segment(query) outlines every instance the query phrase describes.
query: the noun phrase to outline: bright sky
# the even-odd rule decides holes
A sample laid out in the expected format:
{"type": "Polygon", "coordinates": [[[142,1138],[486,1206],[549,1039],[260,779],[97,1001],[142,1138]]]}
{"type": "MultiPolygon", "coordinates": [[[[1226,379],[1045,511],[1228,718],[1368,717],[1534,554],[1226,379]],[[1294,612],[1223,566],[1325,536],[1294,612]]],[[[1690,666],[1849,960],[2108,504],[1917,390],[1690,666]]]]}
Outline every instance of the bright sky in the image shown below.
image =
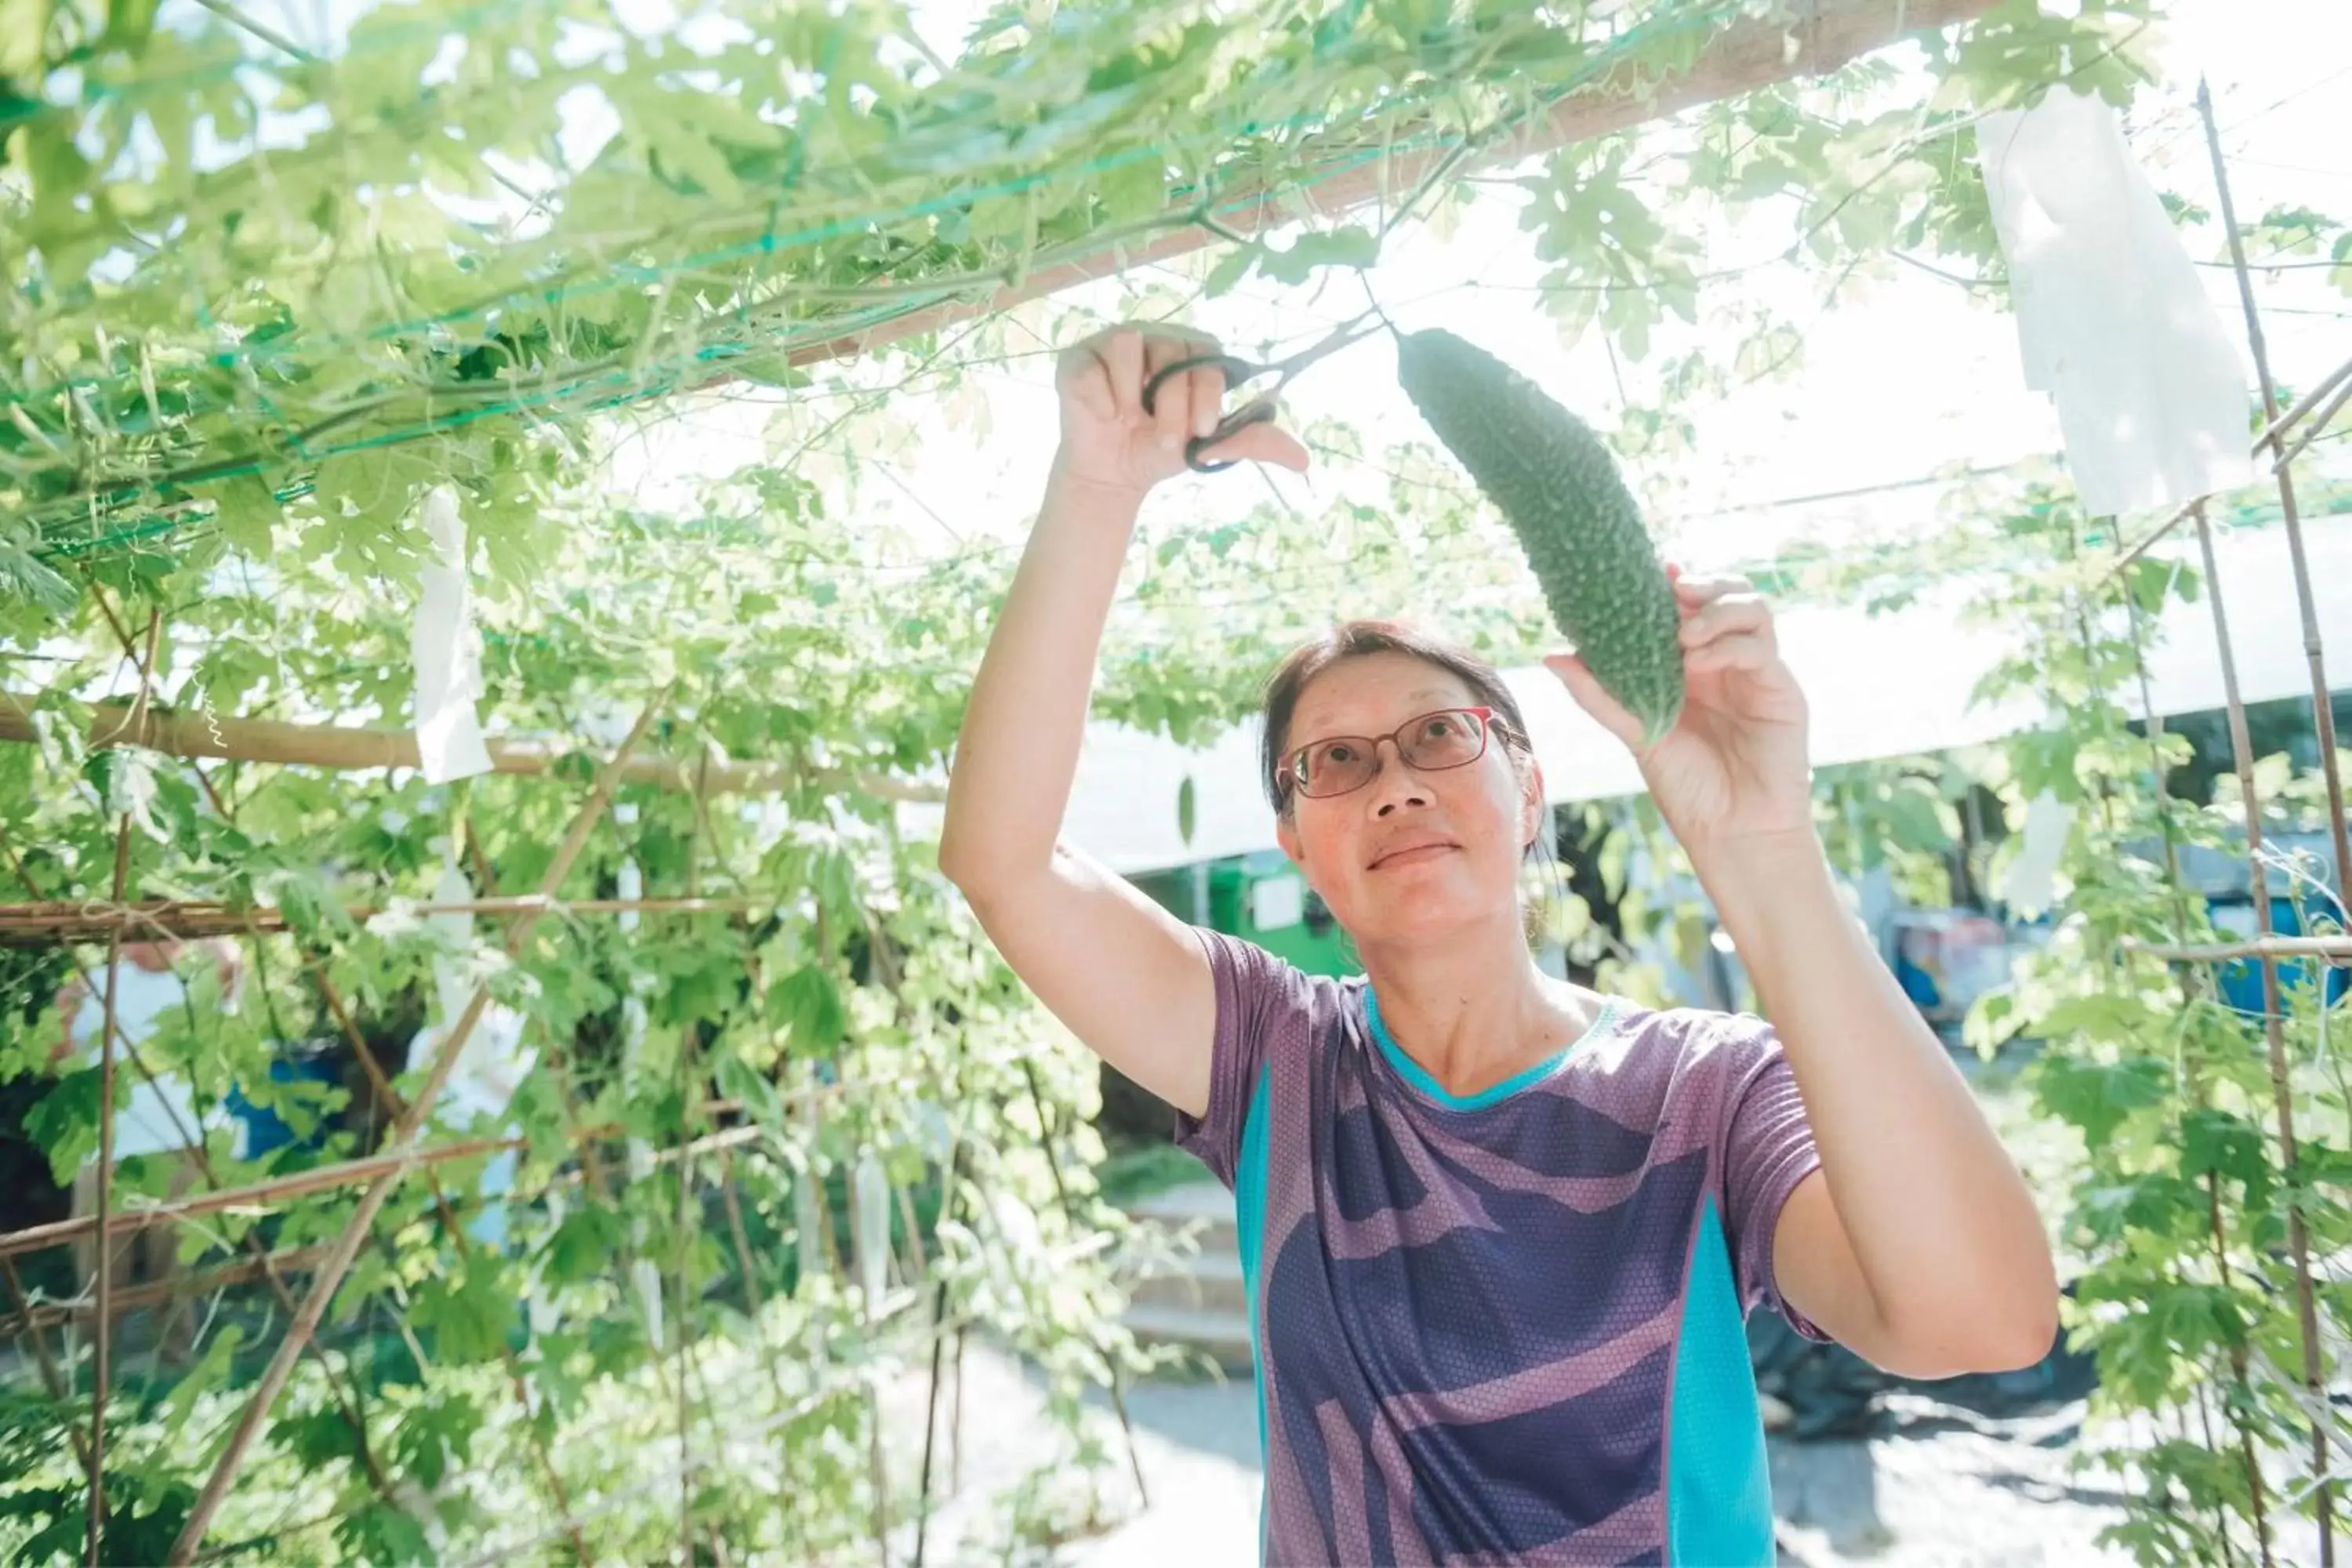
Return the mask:
{"type": "MultiPolygon", "coordinates": [[[[1645,500],[1679,558],[1697,567],[1754,558],[1783,538],[1850,526],[1926,525],[1935,494],[1931,487],[1757,512],[1741,505],[1897,482],[1948,466],[1996,464],[2060,447],[2051,403],[2023,387],[2013,323],[2004,305],[1901,267],[1863,296],[1825,315],[1812,306],[1819,282],[1782,268],[1787,305],[1807,336],[1807,363],[1794,379],[1758,385],[1697,414],[1701,458],[1639,476],[1645,500]]],[[[2212,205],[2206,155],[2191,100],[2200,70],[2210,77],[2242,219],[2287,202],[2352,213],[2352,145],[2340,119],[2352,85],[2352,10],[2336,0],[2277,0],[2253,8],[2228,0],[2179,0],[2162,55],[2168,80],[2129,117],[2132,148],[2157,184],[2212,205]]],[[[857,513],[950,544],[986,536],[1017,538],[1025,526],[1055,437],[1049,363],[1044,357],[983,371],[985,433],[954,426],[934,398],[902,398],[891,413],[907,426],[888,477],[862,485],[857,513]]],[[[1562,399],[1607,423],[1621,399],[1598,333],[1565,348],[1528,287],[1542,271],[1505,199],[1483,201],[1448,241],[1420,228],[1393,237],[1371,284],[1402,326],[1445,325],[1505,354],[1562,399]]],[[[722,473],[756,457],[761,407],[739,405],[692,409],[620,451],[614,479],[648,501],[680,500],[690,475],[722,473]]],[[[1339,416],[1362,430],[1373,450],[1427,432],[1395,386],[1389,346],[1376,339],[1297,383],[1289,400],[1299,417],[1339,416]]],[[[2305,271],[2271,274],[2261,284],[2275,374],[2303,382],[2352,355],[2352,302],[2305,271]]],[[[1299,344],[1361,308],[1361,290],[1343,276],[1317,291],[1263,284],[1200,306],[1192,320],[1236,345],[1299,344]]],[[[1327,466],[1308,481],[1234,474],[1179,481],[1155,504],[1163,518],[1208,523],[1263,500],[1272,481],[1311,508],[1335,486],[1385,483],[1327,466]]],[[[2224,268],[2201,272],[2234,340],[2243,342],[2232,278],[2224,268]]],[[[1710,268],[1751,261],[1775,243],[1727,235],[1706,261],[1710,268]]],[[[1067,296],[1099,310],[1118,310],[1118,291],[1106,285],[1067,296]]],[[[960,1],[929,12],[931,30],[950,33],[960,1]]],[[[1646,366],[1622,367],[1637,397],[1646,366]]],[[[2217,234],[2191,238],[2199,260],[2217,234]]]]}

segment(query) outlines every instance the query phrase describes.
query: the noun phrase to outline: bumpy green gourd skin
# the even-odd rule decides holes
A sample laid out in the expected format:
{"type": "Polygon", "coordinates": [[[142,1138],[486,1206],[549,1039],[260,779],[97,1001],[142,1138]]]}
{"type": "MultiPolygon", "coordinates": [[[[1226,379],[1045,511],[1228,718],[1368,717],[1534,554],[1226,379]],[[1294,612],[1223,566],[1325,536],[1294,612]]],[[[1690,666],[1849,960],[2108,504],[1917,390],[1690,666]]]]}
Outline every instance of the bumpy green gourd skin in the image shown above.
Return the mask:
{"type": "Polygon", "coordinates": [[[1604,689],[1633,714],[1653,743],[1675,726],[1685,700],[1684,672],[1675,593],[1612,453],[1591,428],[1505,363],[1451,332],[1433,330],[1398,335],[1400,383],[1433,428],[1517,532],[1558,625],[1604,689]]]}

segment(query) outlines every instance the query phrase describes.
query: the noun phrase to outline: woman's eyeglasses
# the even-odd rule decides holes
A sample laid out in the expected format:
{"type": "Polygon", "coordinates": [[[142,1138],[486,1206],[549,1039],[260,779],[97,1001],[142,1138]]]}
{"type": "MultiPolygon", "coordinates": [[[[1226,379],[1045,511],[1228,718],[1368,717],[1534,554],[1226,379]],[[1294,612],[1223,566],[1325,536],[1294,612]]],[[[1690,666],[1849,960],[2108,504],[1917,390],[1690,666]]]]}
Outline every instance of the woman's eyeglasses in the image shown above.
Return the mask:
{"type": "Polygon", "coordinates": [[[1438,710],[1416,716],[1387,737],[1339,736],[1318,740],[1291,752],[1277,774],[1277,784],[1307,798],[1327,798],[1350,793],[1372,782],[1381,768],[1379,741],[1392,739],[1403,762],[1417,772],[1441,771],[1467,765],[1483,756],[1495,721],[1491,708],[1473,707],[1438,710]]]}

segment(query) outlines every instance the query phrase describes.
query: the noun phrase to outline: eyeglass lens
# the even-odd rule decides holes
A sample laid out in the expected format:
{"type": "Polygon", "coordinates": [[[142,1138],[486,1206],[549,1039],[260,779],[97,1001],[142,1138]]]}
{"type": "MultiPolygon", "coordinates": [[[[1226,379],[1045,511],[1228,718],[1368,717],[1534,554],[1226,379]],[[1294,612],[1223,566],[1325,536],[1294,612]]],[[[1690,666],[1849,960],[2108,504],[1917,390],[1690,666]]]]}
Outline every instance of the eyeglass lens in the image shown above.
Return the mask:
{"type": "MultiPolygon", "coordinates": [[[[1423,715],[1411,721],[1394,736],[1404,763],[1419,771],[1437,771],[1465,765],[1481,756],[1486,743],[1486,727],[1476,713],[1465,710],[1448,710],[1423,715]]],[[[1346,793],[1369,783],[1380,767],[1378,742],[1361,737],[1336,737],[1312,743],[1298,753],[1293,770],[1297,788],[1307,796],[1323,796],[1346,793]]]]}

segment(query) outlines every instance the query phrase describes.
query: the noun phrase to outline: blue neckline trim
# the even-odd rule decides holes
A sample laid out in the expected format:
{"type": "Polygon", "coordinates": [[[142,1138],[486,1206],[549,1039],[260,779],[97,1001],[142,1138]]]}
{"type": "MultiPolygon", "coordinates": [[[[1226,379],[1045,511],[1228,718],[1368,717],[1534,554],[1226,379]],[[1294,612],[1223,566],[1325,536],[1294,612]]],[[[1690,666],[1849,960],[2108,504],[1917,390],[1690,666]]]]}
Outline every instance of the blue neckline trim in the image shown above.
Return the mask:
{"type": "Polygon", "coordinates": [[[1585,1031],[1561,1049],[1506,1079],[1475,1094],[1462,1097],[1447,1091],[1417,1062],[1395,1043],[1381,1016],[1375,991],[1367,979],[1364,987],[1367,1018],[1376,1045],[1398,1073],[1415,1089],[1446,1110],[1475,1110],[1485,1109],[1546,1079],[1561,1069],[1580,1047],[1613,1031],[1620,1012],[1615,999],[1604,999],[1602,1009],[1585,1031]]]}

